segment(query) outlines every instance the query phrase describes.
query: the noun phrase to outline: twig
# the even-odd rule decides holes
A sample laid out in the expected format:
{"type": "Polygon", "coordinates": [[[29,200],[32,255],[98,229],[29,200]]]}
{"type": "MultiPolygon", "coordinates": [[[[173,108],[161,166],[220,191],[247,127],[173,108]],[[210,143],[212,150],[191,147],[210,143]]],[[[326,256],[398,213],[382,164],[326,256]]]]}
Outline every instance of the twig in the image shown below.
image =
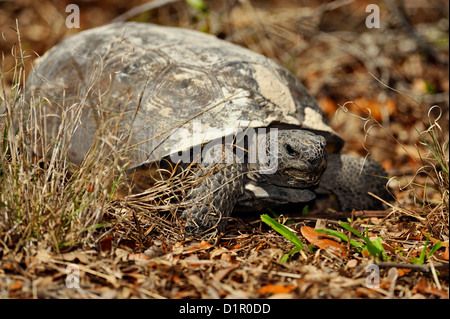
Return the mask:
{"type": "MultiPolygon", "coordinates": [[[[380,267],[386,268],[390,267],[403,268],[419,271],[426,272],[430,272],[432,271],[432,267],[430,265],[426,264],[419,265],[417,264],[402,263],[384,262],[377,262],[376,265],[380,267]]],[[[437,264],[433,264],[433,268],[435,269],[439,269],[443,270],[445,269],[449,269],[449,263],[439,263],[437,264]]]]}
{"type": "Polygon", "coordinates": [[[294,218],[299,219],[342,219],[351,218],[353,213],[353,215],[356,218],[385,217],[393,212],[390,210],[360,210],[362,211],[346,212],[335,212],[329,211],[313,213],[307,215],[297,216],[294,218]]]}

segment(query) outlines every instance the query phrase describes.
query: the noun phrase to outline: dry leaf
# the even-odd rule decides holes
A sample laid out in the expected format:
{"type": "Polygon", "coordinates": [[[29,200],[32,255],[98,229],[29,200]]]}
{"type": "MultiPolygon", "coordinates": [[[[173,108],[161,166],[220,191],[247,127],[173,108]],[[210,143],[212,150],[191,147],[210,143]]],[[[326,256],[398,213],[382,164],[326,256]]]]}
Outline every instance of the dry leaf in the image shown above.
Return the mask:
{"type": "Polygon", "coordinates": [[[210,255],[210,259],[214,259],[215,257],[220,256],[225,253],[229,253],[229,251],[228,249],[224,247],[219,247],[221,248],[217,248],[211,251],[210,255]]]}
{"type": "Polygon", "coordinates": [[[158,246],[152,246],[150,247],[144,251],[144,254],[151,258],[160,256],[164,254],[164,252],[162,248],[158,246]]]}
{"type": "Polygon", "coordinates": [[[77,250],[75,251],[74,251],[55,256],[54,255],[54,259],[72,262],[74,262],[77,258],[81,264],[88,264],[92,261],[92,256],[86,251],[77,250]]]}
{"type": "Polygon", "coordinates": [[[354,259],[352,259],[348,261],[347,266],[347,267],[352,268],[356,267],[358,264],[358,260],[354,259]]]}
{"type": "Polygon", "coordinates": [[[413,270],[412,269],[404,268],[398,268],[398,276],[401,277],[408,273],[409,273],[413,270]]]}
{"type": "Polygon", "coordinates": [[[14,282],[9,285],[9,287],[8,287],[10,292],[14,291],[19,290],[21,289],[23,285],[23,281],[19,280],[15,280],[14,282]]]}
{"type": "Polygon", "coordinates": [[[315,232],[315,228],[304,226],[300,229],[303,236],[312,244],[320,248],[326,249],[338,256],[346,256],[346,252],[342,246],[337,242],[332,239],[332,237],[321,233],[315,232]]]}
{"type": "Polygon", "coordinates": [[[212,248],[210,247],[214,247],[211,244],[204,240],[202,240],[199,244],[186,248],[183,252],[183,254],[186,254],[196,252],[202,250],[206,250],[212,248]]]}
{"type": "Polygon", "coordinates": [[[114,236],[110,235],[105,237],[100,241],[100,247],[101,251],[110,251],[112,247],[112,241],[113,237],[114,236]]]}
{"type": "Polygon", "coordinates": [[[449,299],[449,294],[448,292],[444,290],[438,289],[429,285],[427,279],[423,277],[418,280],[418,281],[415,287],[414,285],[413,291],[416,291],[421,293],[425,293],[432,294],[444,299],[449,299]]]}
{"type": "Polygon", "coordinates": [[[224,268],[219,270],[214,274],[214,278],[218,281],[220,282],[221,281],[226,277],[234,270],[238,268],[239,268],[238,264],[237,266],[235,266],[224,268]]]}
{"type": "Polygon", "coordinates": [[[384,115],[389,116],[395,115],[397,111],[397,107],[395,103],[392,99],[388,99],[385,101],[380,101],[377,99],[370,99],[363,97],[354,100],[354,104],[347,104],[348,108],[352,111],[356,112],[363,115],[369,108],[372,116],[378,121],[382,121],[384,115]]]}
{"type": "Polygon", "coordinates": [[[87,190],[89,193],[93,193],[95,189],[94,186],[94,184],[90,182],[88,185],[87,190]]]}
{"type": "Polygon", "coordinates": [[[362,287],[358,287],[355,291],[356,296],[364,298],[379,298],[379,296],[380,294],[375,290],[368,288],[362,287]]]}
{"type": "Polygon", "coordinates": [[[449,259],[449,247],[447,246],[443,254],[443,258],[448,261],[449,259]]]}
{"type": "Polygon", "coordinates": [[[319,105],[324,112],[324,113],[328,115],[335,114],[336,110],[338,109],[338,105],[329,97],[328,96],[324,96],[319,99],[318,102],[319,105]]]}
{"type": "Polygon", "coordinates": [[[130,253],[128,256],[128,260],[132,260],[136,261],[139,260],[147,260],[151,258],[147,255],[143,253],[130,253]]]}
{"type": "Polygon", "coordinates": [[[296,289],[296,286],[292,285],[285,286],[278,284],[268,284],[258,289],[258,293],[262,294],[260,295],[273,294],[288,293],[296,289]]]}

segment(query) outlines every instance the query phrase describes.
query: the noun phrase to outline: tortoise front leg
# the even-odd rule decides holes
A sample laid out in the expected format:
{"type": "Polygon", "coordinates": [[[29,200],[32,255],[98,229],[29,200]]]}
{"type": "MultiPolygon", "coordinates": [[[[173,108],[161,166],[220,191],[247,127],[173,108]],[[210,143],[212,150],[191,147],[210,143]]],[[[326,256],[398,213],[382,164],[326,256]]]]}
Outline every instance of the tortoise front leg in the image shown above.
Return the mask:
{"type": "Polygon", "coordinates": [[[214,236],[223,231],[226,225],[238,198],[243,192],[243,164],[238,163],[217,165],[207,164],[197,164],[198,169],[195,172],[198,183],[191,191],[188,196],[188,206],[181,217],[186,221],[185,226],[186,234],[191,235],[198,234],[204,237],[214,236]]]}

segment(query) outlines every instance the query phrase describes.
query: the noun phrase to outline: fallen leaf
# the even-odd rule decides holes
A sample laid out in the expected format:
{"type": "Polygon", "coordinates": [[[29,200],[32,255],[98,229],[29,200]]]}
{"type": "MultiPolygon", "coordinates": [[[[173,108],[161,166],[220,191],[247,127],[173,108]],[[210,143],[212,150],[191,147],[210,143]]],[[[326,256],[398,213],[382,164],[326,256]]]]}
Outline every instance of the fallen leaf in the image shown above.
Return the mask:
{"type": "Polygon", "coordinates": [[[379,297],[379,293],[375,290],[368,288],[362,287],[358,287],[355,291],[356,296],[364,298],[377,298],[379,297]]]}
{"type": "Polygon", "coordinates": [[[338,256],[346,256],[346,252],[343,247],[330,236],[321,233],[315,232],[315,228],[304,226],[300,229],[303,236],[312,244],[320,248],[326,249],[338,256]]]}
{"type": "Polygon", "coordinates": [[[147,260],[151,258],[147,255],[143,253],[130,253],[128,256],[128,260],[134,260],[132,261],[143,260],[147,260]]]}
{"type": "Polygon", "coordinates": [[[219,282],[223,280],[226,277],[234,270],[238,268],[239,268],[238,264],[237,266],[235,266],[224,268],[219,270],[214,274],[214,278],[219,282]]]}
{"type": "Polygon", "coordinates": [[[322,97],[318,100],[318,103],[325,114],[330,115],[334,114],[338,108],[338,106],[330,97],[326,96],[322,97]]]}
{"type": "Polygon", "coordinates": [[[55,256],[54,255],[54,259],[58,260],[62,260],[66,261],[73,262],[77,259],[83,264],[87,264],[91,262],[92,257],[89,252],[80,250],[75,250],[77,251],[74,251],[55,256]]]}
{"type": "Polygon", "coordinates": [[[381,101],[375,98],[370,99],[363,97],[353,100],[355,102],[347,105],[350,110],[358,113],[364,115],[369,109],[372,117],[378,121],[382,121],[384,116],[390,116],[395,115],[397,111],[397,107],[393,99],[388,99],[385,101],[381,101]]]}
{"type": "Polygon", "coordinates": [[[214,247],[211,244],[204,240],[202,240],[199,244],[186,248],[183,252],[183,254],[186,254],[196,252],[202,250],[206,250],[212,248],[210,247],[214,247]]]}
{"type": "Polygon", "coordinates": [[[367,249],[364,249],[362,252],[363,257],[370,257],[371,255],[367,249]]]}
{"type": "Polygon", "coordinates": [[[199,259],[199,257],[195,254],[191,254],[193,255],[189,255],[187,258],[180,260],[180,263],[185,267],[200,267],[206,265],[210,265],[214,263],[214,261],[210,260],[203,259],[199,259]]]}
{"type": "Polygon", "coordinates": [[[88,185],[87,190],[89,193],[93,193],[95,189],[94,188],[94,184],[90,182],[88,185]]]}
{"type": "Polygon", "coordinates": [[[162,248],[158,246],[152,246],[145,250],[144,253],[145,255],[151,258],[160,256],[164,254],[164,252],[162,248]]]}
{"type": "Polygon", "coordinates": [[[408,273],[409,273],[413,270],[412,269],[404,268],[398,268],[398,276],[401,277],[408,273]]]}
{"type": "Polygon", "coordinates": [[[347,264],[347,267],[352,268],[356,267],[358,263],[359,262],[355,259],[351,259],[347,264]]]}
{"type": "Polygon", "coordinates": [[[219,248],[217,248],[211,251],[210,255],[210,259],[214,259],[215,257],[220,256],[225,253],[229,253],[229,250],[227,248],[221,247],[219,248]]]}
{"type": "Polygon", "coordinates": [[[448,261],[449,259],[449,247],[447,246],[443,254],[443,258],[448,261]]]}
{"type": "Polygon", "coordinates": [[[241,243],[239,243],[235,245],[232,247],[232,250],[234,250],[238,249],[243,246],[241,243]]]}
{"type": "Polygon", "coordinates": [[[280,284],[268,284],[258,289],[258,293],[262,295],[273,294],[288,293],[297,288],[295,287],[297,286],[293,285],[284,286],[280,284]]]}
{"type": "Polygon", "coordinates": [[[449,299],[449,294],[447,291],[435,288],[428,284],[428,282],[426,278],[422,277],[418,281],[416,285],[414,286],[413,291],[421,293],[425,293],[432,294],[444,299],[449,299]]]}
{"type": "Polygon", "coordinates": [[[112,241],[113,237],[114,236],[110,235],[105,237],[100,241],[100,247],[101,251],[110,251],[112,247],[112,241]]]}
{"type": "Polygon", "coordinates": [[[382,160],[381,164],[383,168],[387,171],[388,171],[393,168],[393,163],[392,159],[387,159],[383,161],[382,160]]]}
{"type": "Polygon", "coordinates": [[[388,251],[394,254],[398,251],[393,247],[386,243],[382,242],[381,244],[385,251],[388,251]]]}
{"type": "Polygon", "coordinates": [[[23,281],[19,280],[15,280],[14,282],[9,285],[9,287],[8,287],[10,292],[14,291],[19,290],[21,289],[23,285],[23,281]]]}

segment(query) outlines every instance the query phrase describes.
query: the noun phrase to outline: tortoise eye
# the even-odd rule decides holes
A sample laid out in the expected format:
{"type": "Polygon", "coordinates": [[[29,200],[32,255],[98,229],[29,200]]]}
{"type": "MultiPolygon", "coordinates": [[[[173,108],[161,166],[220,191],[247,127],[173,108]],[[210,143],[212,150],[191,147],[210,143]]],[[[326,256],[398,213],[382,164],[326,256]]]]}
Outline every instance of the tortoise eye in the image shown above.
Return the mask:
{"type": "Polygon", "coordinates": [[[287,143],[285,148],[288,155],[294,157],[298,155],[298,153],[293,149],[291,145],[288,144],[287,143]]]}

